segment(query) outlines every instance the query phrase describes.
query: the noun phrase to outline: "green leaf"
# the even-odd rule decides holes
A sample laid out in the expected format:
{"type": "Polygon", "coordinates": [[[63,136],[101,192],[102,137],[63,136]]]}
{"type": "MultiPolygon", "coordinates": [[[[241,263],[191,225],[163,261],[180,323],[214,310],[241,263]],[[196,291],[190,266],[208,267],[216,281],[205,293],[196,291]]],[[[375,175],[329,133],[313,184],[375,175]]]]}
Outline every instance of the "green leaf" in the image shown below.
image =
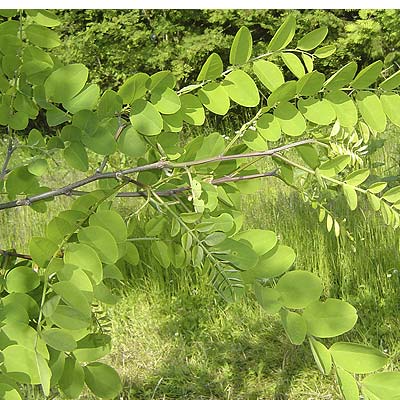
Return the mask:
{"type": "Polygon", "coordinates": [[[85,109],[90,110],[94,109],[99,101],[100,93],[100,87],[96,84],[91,84],[76,96],[73,98],[64,102],[63,105],[67,111],[73,114],[85,109]]]}
{"type": "Polygon", "coordinates": [[[387,184],[387,182],[375,182],[368,187],[368,191],[375,194],[380,192],[386,188],[387,184]]]}
{"type": "Polygon", "coordinates": [[[256,252],[258,256],[262,256],[274,248],[277,242],[277,236],[273,231],[257,229],[249,229],[249,230],[238,232],[234,237],[234,239],[239,240],[243,240],[251,244],[252,248],[256,252]]]}
{"type": "Polygon", "coordinates": [[[400,85],[400,71],[398,71],[396,72],[384,81],[380,83],[380,87],[385,90],[392,90],[396,88],[400,85]]]}
{"type": "Polygon", "coordinates": [[[159,71],[152,75],[151,75],[150,79],[146,82],[146,87],[152,92],[164,91],[167,88],[173,89],[174,88],[176,83],[176,79],[174,75],[169,71],[159,71]]]}
{"type": "Polygon", "coordinates": [[[150,246],[151,252],[155,259],[159,262],[162,267],[167,268],[170,266],[171,260],[169,254],[168,247],[165,242],[161,241],[153,241],[150,246]]]}
{"type": "Polygon", "coordinates": [[[336,72],[326,81],[324,86],[326,90],[337,90],[342,88],[350,83],[353,79],[357,70],[357,63],[353,61],[341,68],[336,72]]]}
{"type": "Polygon", "coordinates": [[[195,96],[191,94],[185,94],[180,97],[182,106],[181,109],[183,117],[183,120],[189,124],[194,125],[200,126],[204,124],[205,118],[205,114],[204,109],[199,99],[195,96]]]}
{"type": "Polygon", "coordinates": [[[357,207],[357,195],[356,191],[352,186],[345,184],[342,186],[345,198],[350,210],[354,211],[357,207]]]}
{"type": "Polygon", "coordinates": [[[259,118],[256,123],[256,128],[257,130],[265,140],[272,141],[276,141],[280,139],[281,135],[281,128],[278,120],[273,114],[266,113],[259,118]]]}
{"type": "Polygon", "coordinates": [[[45,238],[35,236],[31,238],[29,245],[29,250],[33,260],[35,262],[42,268],[46,267],[48,263],[54,256],[58,250],[58,246],[52,240],[45,238]]]}
{"type": "Polygon", "coordinates": [[[369,192],[367,192],[367,197],[369,202],[371,206],[374,211],[378,211],[379,210],[381,206],[381,202],[379,198],[373,194],[372,194],[369,192]]]}
{"type": "Polygon", "coordinates": [[[309,337],[309,341],[313,356],[319,370],[325,375],[329,375],[332,368],[332,360],[331,355],[328,349],[323,344],[316,340],[312,337],[309,337]]]}
{"type": "Polygon", "coordinates": [[[23,166],[22,167],[18,167],[12,170],[7,176],[6,184],[6,188],[8,195],[10,199],[14,199],[17,194],[25,193],[26,194],[38,187],[37,179],[34,175],[29,172],[27,167],[23,166]]]}
{"type": "Polygon", "coordinates": [[[387,356],[375,348],[356,343],[342,342],[337,342],[332,345],[329,350],[336,365],[338,365],[347,371],[352,373],[363,374],[374,372],[379,369],[384,367],[387,364],[388,360],[387,356]]]}
{"type": "Polygon", "coordinates": [[[280,50],[286,47],[292,40],[295,33],[296,25],[296,20],[294,14],[290,14],[279,28],[271,40],[268,46],[268,51],[275,51],[280,50]]]}
{"type": "Polygon", "coordinates": [[[224,80],[222,84],[228,95],[233,101],[245,107],[254,107],[258,105],[260,100],[258,89],[252,78],[245,72],[241,70],[234,70],[227,75],[224,80]]]}
{"type": "Polygon", "coordinates": [[[261,82],[267,89],[271,91],[271,92],[275,90],[284,83],[284,77],[281,71],[277,65],[269,61],[259,60],[254,62],[253,66],[253,70],[256,75],[261,82]]]}
{"type": "Polygon", "coordinates": [[[368,376],[362,381],[362,393],[372,400],[398,400],[399,396],[398,388],[400,387],[400,372],[383,372],[368,376]]]}
{"type": "Polygon", "coordinates": [[[87,335],[83,338],[78,341],[77,346],[73,353],[77,360],[81,362],[90,362],[95,361],[106,356],[111,350],[111,337],[108,335],[100,333],[92,333],[87,335]]]}
{"type": "Polygon", "coordinates": [[[292,344],[299,345],[303,343],[306,337],[307,330],[307,326],[305,321],[301,315],[295,312],[289,311],[284,309],[280,311],[281,321],[285,331],[288,337],[292,344]]]}
{"type": "Polygon", "coordinates": [[[308,33],[298,41],[297,46],[299,49],[307,51],[311,50],[318,46],[324,40],[327,35],[328,31],[328,28],[324,27],[320,27],[308,33]]]}
{"type": "Polygon", "coordinates": [[[342,91],[339,90],[328,93],[324,98],[329,101],[332,105],[336,113],[338,121],[342,127],[349,128],[353,127],[357,123],[358,119],[358,114],[357,109],[354,103],[351,98],[342,91]]]}
{"type": "Polygon", "coordinates": [[[325,79],[325,75],[317,71],[313,71],[304,75],[298,80],[297,85],[297,94],[304,96],[312,96],[318,93],[322,89],[325,79]]]}
{"type": "Polygon", "coordinates": [[[62,392],[69,398],[75,399],[79,397],[83,389],[84,385],[84,372],[82,366],[75,359],[71,357],[67,357],[65,360],[64,370],[58,384],[62,392]]]}
{"type": "Polygon", "coordinates": [[[307,323],[308,333],[314,336],[323,338],[334,337],[342,334],[352,329],[357,320],[357,313],[355,308],[347,302],[341,300],[328,298],[325,302],[318,301],[311,304],[305,308],[303,315],[307,323]]]}
{"type": "Polygon", "coordinates": [[[73,338],[67,331],[57,328],[46,329],[41,331],[41,336],[46,343],[51,347],[57,350],[62,351],[67,351],[69,352],[74,350],[77,346],[76,342],[73,338]]]}
{"type": "Polygon", "coordinates": [[[320,164],[319,154],[315,147],[312,145],[308,144],[296,147],[297,151],[300,155],[301,157],[306,163],[309,166],[313,169],[316,169],[320,164]]]}
{"type": "Polygon", "coordinates": [[[329,125],[334,121],[336,117],[336,113],[330,102],[325,99],[320,100],[316,98],[310,98],[306,99],[300,99],[298,102],[298,107],[299,111],[303,114],[306,119],[318,125],[329,125]]]}
{"type": "Polygon", "coordinates": [[[400,126],[400,115],[399,111],[400,103],[400,97],[398,94],[391,92],[387,93],[385,93],[381,95],[380,100],[382,106],[385,113],[393,124],[400,126]]]}
{"type": "Polygon", "coordinates": [[[266,313],[271,315],[275,314],[279,312],[282,306],[280,299],[280,294],[275,288],[265,287],[257,283],[254,285],[255,295],[258,302],[266,312],[266,313]]]}
{"type": "Polygon", "coordinates": [[[86,328],[90,325],[91,319],[81,312],[75,308],[69,306],[63,305],[58,305],[55,309],[54,313],[50,316],[53,323],[61,328],[68,330],[78,330],[86,328]]]}
{"type": "Polygon", "coordinates": [[[122,389],[122,385],[119,377],[117,373],[114,369],[109,366],[99,362],[95,362],[87,365],[84,367],[85,381],[86,384],[96,397],[97,396],[103,399],[113,399],[119,394],[122,389]]]}
{"type": "Polygon", "coordinates": [[[321,59],[324,58],[326,58],[333,54],[336,50],[336,46],[334,45],[329,45],[321,47],[314,52],[314,56],[321,59]]]}
{"type": "Polygon", "coordinates": [[[48,168],[48,164],[46,159],[37,159],[33,161],[28,165],[28,171],[34,175],[38,176],[42,176],[43,175],[47,172],[48,168]]]}
{"type": "Polygon", "coordinates": [[[181,106],[181,102],[180,98],[175,91],[168,87],[161,90],[153,91],[151,97],[151,102],[160,113],[165,114],[173,114],[180,110],[181,106]]]}
{"type": "Polygon", "coordinates": [[[126,155],[133,158],[138,158],[142,156],[146,153],[147,147],[146,143],[143,139],[132,126],[128,126],[130,127],[125,128],[119,138],[117,144],[120,151],[126,155]]]}
{"type": "Polygon", "coordinates": [[[290,136],[299,136],[303,134],[306,129],[306,122],[301,114],[293,104],[286,102],[281,102],[276,108],[273,115],[277,118],[283,132],[290,136]]]}
{"type": "Polygon", "coordinates": [[[197,81],[201,81],[215,79],[219,77],[222,74],[223,70],[223,64],[221,59],[219,55],[215,53],[212,53],[208,58],[202,67],[200,72],[197,78],[197,81]]]}
{"type": "Polygon", "coordinates": [[[308,72],[312,72],[313,70],[314,65],[313,62],[313,58],[308,55],[304,53],[302,53],[301,56],[305,66],[306,66],[307,73],[308,72]]]}
{"type": "Polygon", "coordinates": [[[371,171],[367,168],[366,168],[354,171],[347,176],[346,179],[346,183],[353,186],[358,186],[364,182],[369,176],[371,171]]]}
{"type": "Polygon", "coordinates": [[[181,111],[178,111],[177,113],[170,115],[164,115],[162,116],[163,120],[163,130],[166,132],[179,132],[182,130],[183,124],[183,115],[181,111]]]}
{"type": "Polygon", "coordinates": [[[0,397],[4,400],[22,400],[17,390],[11,386],[5,383],[0,383],[0,397]]]}
{"type": "Polygon", "coordinates": [[[214,231],[228,232],[232,230],[234,226],[234,222],[233,218],[230,214],[226,213],[222,213],[219,217],[210,217],[207,219],[203,219],[201,223],[196,226],[196,230],[200,232],[209,232],[214,231]]]}
{"type": "Polygon", "coordinates": [[[373,93],[365,91],[357,93],[356,97],[357,105],[364,120],[367,125],[374,130],[378,132],[383,132],[385,129],[387,120],[381,103],[377,95],[373,93]]]}
{"type": "Polygon", "coordinates": [[[253,249],[249,245],[242,241],[238,241],[233,239],[227,238],[221,243],[215,246],[213,246],[212,251],[216,257],[223,261],[227,261],[235,267],[240,270],[246,270],[250,269],[256,265],[259,259],[257,255],[253,249]]]}
{"type": "Polygon", "coordinates": [[[120,298],[112,293],[110,289],[102,283],[99,284],[95,286],[94,287],[94,297],[98,300],[106,304],[114,305],[118,302],[120,298]]]}
{"type": "Polygon", "coordinates": [[[121,112],[123,104],[122,98],[114,91],[109,89],[104,92],[100,99],[97,109],[97,114],[100,120],[107,117],[111,117],[121,112]]]}
{"type": "Polygon", "coordinates": [[[132,102],[130,116],[130,120],[132,124],[136,131],[145,136],[151,136],[158,135],[161,131],[163,126],[163,122],[162,118],[160,114],[154,105],[147,101],[143,99],[138,99],[132,102]]]}
{"type": "Polygon", "coordinates": [[[232,65],[239,65],[244,64],[250,59],[252,51],[252,37],[250,32],[248,28],[243,25],[236,34],[233,41],[230,51],[230,56],[229,60],[232,65]]]}
{"type": "Polygon", "coordinates": [[[249,129],[244,132],[244,134],[242,138],[243,142],[251,149],[255,151],[264,151],[267,147],[266,141],[257,131],[250,129],[249,129]]]}
{"type": "MultiPolygon", "coordinates": [[[[45,342],[39,338],[37,333],[35,329],[25,323],[13,321],[14,322],[8,322],[2,326],[1,330],[0,339],[0,348],[3,350],[10,345],[17,344],[29,349],[36,349],[35,351],[47,359],[49,358],[49,354],[45,342]]],[[[11,309],[6,311],[12,311],[11,309]]]]}
{"type": "Polygon", "coordinates": [[[59,46],[61,43],[57,33],[43,26],[32,24],[25,28],[25,33],[28,39],[31,43],[40,47],[49,48],[53,48],[59,46]]]}
{"type": "Polygon", "coordinates": [[[14,292],[19,293],[24,293],[29,292],[39,286],[40,280],[38,275],[33,269],[28,267],[21,266],[13,269],[7,274],[6,279],[6,289],[9,294],[14,292]]]}
{"type": "Polygon", "coordinates": [[[383,62],[379,60],[361,70],[354,79],[351,84],[353,88],[357,89],[361,89],[368,88],[371,84],[375,82],[379,76],[382,70],[383,66],[383,62]]]}
{"type": "Polygon", "coordinates": [[[27,14],[32,18],[33,22],[34,20],[37,24],[42,25],[48,27],[52,27],[59,26],[61,23],[57,18],[56,14],[48,10],[27,10],[27,14]]]}
{"type": "Polygon", "coordinates": [[[6,306],[12,303],[17,304],[25,309],[28,313],[30,318],[34,319],[38,316],[39,312],[39,307],[37,303],[30,295],[23,293],[12,293],[3,297],[2,300],[3,305],[6,306]]]}
{"type": "Polygon", "coordinates": [[[198,91],[197,95],[204,106],[208,109],[215,114],[221,115],[225,115],[228,111],[230,107],[230,100],[228,94],[220,84],[215,82],[211,82],[198,91]]]}
{"type": "Polygon", "coordinates": [[[395,186],[384,193],[383,198],[391,203],[394,203],[400,200],[400,186],[395,186]]]}
{"type": "Polygon", "coordinates": [[[63,103],[71,99],[79,93],[85,86],[88,76],[88,68],[82,64],[71,64],[59,68],[50,74],[44,84],[45,92],[47,98],[57,103],[63,103]]]}
{"type": "Polygon", "coordinates": [[[282,102],[286,102],[292,99],[296,96],[296,81],[288,81],[283,84],[273,91],[269,97],[267,102],[269,107],[273,107],[276,103],[282,102]]]}
{"type": "Polygon", "coordinates": [[[57,276],[60,281],[68,281],[73,284],[84,293],[87,298],[91,301],[92,296],[93,292],[93,287],[92,282],[85,271],[80,268],[74,265],[70,264],[65,264],[61,270],[57,270],[57,276]]]}
{"type": "MultiPolygon", "coordinates": [[[[6,18],[10,18],[16,16],[18,14],[18,10],[16,9],[1,9],[0,11],[0,15],[6,18]]],[[[16,22],[17,24],[17,21],[13,21],[11,22],[16,22]]],[[[7,22],[9,22],[8,20],[7,22]]]]}
{"type": "Polygon", "coordinates": [[[50,392],[50,387],[51,375],[52,375],[51,371],[47,362],[41,355],[36,352],[36,362],[40,379],[40,383],[44,394],[46,397],[49,396],[50,392]]]}
{"type": "Polygon", "coordinates": [[[347,167],[351,161],[351,157],[348,155],[341,155],[327,161],[320,165],[318,169],[318,171],[321,175],[329,177],[333,177],[347,167]]]}
{"type": "Polygon", "coordinates": [[[91,247],[95,250],[102,261],[108,264],[112,264],[116,262],[119,257],[119,253],[117,244],[114,238],[109,231],[99,226],[89,226],[84,228],[78,232],[78,238],[81,243],[85,243],[91,247]]]}
{"type": "Polygon", "coordinates": [[[299,79],[304,76],[305,72],[304,67],[300,60],[295,54],[291,53],[281,53],[280,55],[282,59],[285,64],[294,75],[299,79]]]}
{"type": "Polygon", "coordinates": [[[88,302],[85,296],[73,283],[66,281],[63,281],[52,284],[52,288],[54,292],[58,294],[66,304],[78,310],[83,314],[89,318],[91,314],[91,310],[88,302]]]}
{"type": "Polygon", "coordinates": [[[70,118],[68,114],[56,107],[54,107],[46,111],[46,120],[49,126],[56,126],[70,120],[70,118]]]}
{"type": "Polygon", "coordinates": [[[118,91],[118,95],[121,97],[124,104],[132,104],[136,100],[140,99],[146,94],[147,90],[146,84],[149,79],[149,75],[145,73],[137,73],[126,80],[122,86],[121,85],[118,91]]]}
{"type": "Polygon", "coordinates": [[[96,130],[93,136],[88,135],[84,133],[81,139],[82,143],[88,147],[89,149],[98,154],[103,155],[109,155],[114,153],[117,146],[116,141],[114,136],[107,127],[103,126],[99,126],[96,130]]]}
{"type": "Polygon", "coordinates": [[[94,226],[98,226],[102,227],[110,232],[113,236],[117,243],[126,241],[128,233],[127,232],[127,227],[121,215],[117,212],[113,210],[99,210],[89,218],[89,225],[94,226]]]}
{"type": "Polygon", "coordinates": [[[83,172],[87,171],[89,166],[88,163],[88,157],[85,148],[81,143],[76,142],[72,142],[64,149],[63,154],[67,164],[73,168],[83,172]]]}
{"type": "Polygon", "coordinates": [[[2,352],[4,359],[3,365],[6,373],[9,377],[21,383],[34,384],[39,384],[41,383],[38,369],[36,361],[36,353],[32,350],[24,346],[18,345],[11,345],[6,348],[2,352]]]}
{"type": "Polygon", "coordinates": [[[313,302],[319,299],[320,295],[322,294],[323,288],[321,280],[315,275],[307,271],[290,271],[283,275],[278,281],[275,289],[281,294],[281,301],[284,306],[289,308],[298,309],[304,308],[313,302]]]}
{"type": "Polygon", "coordinates": [[[353,375],[350,374],[338,366],[336,369],[336,373],[340,390],[343,396],[344,400],[359,400],[360,396],[357,382],[353,375]]]}
{"type": "Polygon", "coordinates": [[[256,266],[242,273],[243,280],[247,283],[250,283],[254,281],[254,279],[271,278],[276,277],[282,274],[288,270],[292,265],[296,257],[294,250],[290,247],[282,245],[277,245],[277,246],[259,258],[259,262],[256,266]]]}

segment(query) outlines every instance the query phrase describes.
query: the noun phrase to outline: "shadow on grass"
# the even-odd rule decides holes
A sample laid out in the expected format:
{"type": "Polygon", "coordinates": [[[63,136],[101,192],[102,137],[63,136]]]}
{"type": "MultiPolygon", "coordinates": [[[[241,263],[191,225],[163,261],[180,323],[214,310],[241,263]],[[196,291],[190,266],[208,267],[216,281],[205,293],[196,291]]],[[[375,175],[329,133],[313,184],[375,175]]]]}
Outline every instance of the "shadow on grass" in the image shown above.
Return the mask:
{"type": "Polygon", "coordinates": [[[276,318],[268,317],[249,301],[231,305],[224,309],[207,298],[182,294],[179,298],[173,298],[163,311],[170,315],[157,327],[157,334],[162,338],[173,341],[173,345],[169,347],[167,354],[162,354],[163,360],[143,382],[132,377],[126,377],[124,394],[126,399],[216,399],[255,400],[259,399],[278,400],[288,400],[293,380],[306,368],[310,368],[313,362],[306,346],[293,346],[286,337],[280,323],[276,318]]]}

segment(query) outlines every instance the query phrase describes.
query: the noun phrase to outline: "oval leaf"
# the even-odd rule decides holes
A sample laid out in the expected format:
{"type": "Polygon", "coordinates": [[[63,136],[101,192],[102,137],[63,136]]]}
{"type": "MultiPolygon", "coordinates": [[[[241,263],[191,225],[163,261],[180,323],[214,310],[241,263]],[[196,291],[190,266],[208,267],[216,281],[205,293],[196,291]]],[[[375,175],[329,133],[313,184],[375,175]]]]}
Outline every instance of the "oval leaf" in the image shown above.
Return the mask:
{"type": "Polygon", "coordinates": [[[337,342],[332,345],[329,350],[333,358],[335,363],[347,371],[352,373],[363,374],[374,372],[379,369],[384,367],[388,361],[387,356],[375,348],[356,343],[342,342],[337,342]]]}
{"type": "Polygon", "coordinates": [[[295,32],[296,26],[296,20],[294,15],[290,14],[283,23],[277,31],[271,40],[268,46],[268,51],[275,51],[280,50],[286,47],[290,43],[293,38],[295,32]]]}
{"type": "Polygon", "coordinates": [[[256,75],[263,85],[272,92],[284,83],[284,79],[283,75],[281,71],[277,65],[269,61],[259,60],[253,63],[253,70],[256,75]]]}
{"type": "Polygon", "coordinates": [[[240,70],[236,70],[229,73],[225,78],[222,84],[228,95],[232,100],[240,105],[247,107],[254,107],[258,105],[260,100],[258,89],[252,78],[245,72],[240,70]]]}
{"type": "Polygon", "coordinates": [[[304,310],[303,316],[307,323],[308,333],[314,336],[323,338],[334,337],[342,334],[352,329],[357,320],[357,313],[355,308],[347,302],[336,299],[328,299],[324,302],[317,301],[311,304],[304,310]]]}
{"type": "Polygon", "coordinates": [[[282,304],[286,307],[296,309],[304,308],[314,301],[318,300],[323,290],[322,282],[317,276],[307,271],[291,271],[288,272],[280,278],[276,286],[276,290],[280,293],[282,304]]]}
{"type": "Polygon", "coordinates": [[[230,52],[230,63],[233,65],[238,65],[245,64],[250,58],[252,51],[252,37],[250,32],[248,28],[243,25],[236,34],[231,47],[230,52]]]}
{"type": "Polygon", "coordinates": [[[328,29],[325,27],[320,27],[308,33],[302,38],[298,41],[297,46],[299,49],[307,51],[311,50],[318,46],[324,40],[328,33],[328,29]]]}

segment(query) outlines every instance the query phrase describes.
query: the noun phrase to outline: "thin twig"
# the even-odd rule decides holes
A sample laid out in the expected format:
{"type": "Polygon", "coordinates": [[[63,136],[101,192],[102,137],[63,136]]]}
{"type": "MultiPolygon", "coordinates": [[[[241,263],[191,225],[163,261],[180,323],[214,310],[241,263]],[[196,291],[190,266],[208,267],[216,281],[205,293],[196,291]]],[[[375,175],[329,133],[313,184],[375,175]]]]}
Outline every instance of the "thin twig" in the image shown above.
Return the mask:
{"type": "Polygon", "coordinates": [[[12,257],[15,257],[24,259],[28,260],[32,260],[32,257],[29,255],[19,253],[11,251],[5,250],[0,249],[0,255],[12,257]]]}
{"type": "Polygon", "coordinates": [[[5,177],[9,171],[8,169],[8,165],[10,161],[12,155],[16,148],[16,147],[13,142],[13,138],[9,138],[7,150],[6,157],[4,161],[3,166],[0,173],[0,180],[4,180],[5,177]]]}
{"type": "Polygon", "coordinates": [[[229,155],[221,155],[199,160],[195,160],[186,162],[174,163],[166,160],[162,160],[149,164],[113,172],[97,173],[75,182],[57,189],[50,190],[50,191],[20,199],[0,204],[0,210],[22,206],[27,206],[39,201],[48,199],[62,195],[70,195],[75,190],[90,183],[103,179],[109,179],[111,178],[119,180],[124,176],[143,171],[171,169],[178,169],[218,162],[223,162],[240,159],[258,157],[273,156],[281,152],[306,144],[316,143],[315,139],[306,139],[301,141],[291,143],[276,148],[263,151],[229,155]]]}

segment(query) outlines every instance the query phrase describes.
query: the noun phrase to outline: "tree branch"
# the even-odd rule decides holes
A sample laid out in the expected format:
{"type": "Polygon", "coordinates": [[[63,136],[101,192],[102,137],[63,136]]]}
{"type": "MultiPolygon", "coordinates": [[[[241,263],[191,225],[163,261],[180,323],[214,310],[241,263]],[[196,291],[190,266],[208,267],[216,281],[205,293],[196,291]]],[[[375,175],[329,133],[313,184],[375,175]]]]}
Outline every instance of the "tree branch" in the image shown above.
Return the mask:
{"type": "Polygon", "coordinates": [[[5,177],[9,171],[8,170],[8,165],[10,161],[11,157],[13,153],[16,149],[16,147],[13,142],[13,138],[9,138],[7,150],[6,157],[3,164],[0,174],[0,180],[4,180],[5,177]]]}
{"type": "MultiPolygon", "coordinates": [[[[276,176],[278,170],[268,171],[268,172],[249,175],[230,177],[232,176],[228,176],[212,180],[208,182],[216,186],[221,185],[225,183],[229,183],[260,178],[272,176],[276,176]]],[[[185,186],[172,189],[166,190],[155,191],[154,193],[161,197],[171,197],[191,189],[191,186],[185,186]]],[[[137,191],[135,192],[119,192],[115,197],[125,198],[129,198],[148,197],[148,191],[137,191]]],[[[90,193],[85,191],[79,191],[75,190],[70,193],[70,195],[75,196],[79,196],[84,195],[90,193]]]]}
{"type": "Polygon", "coordinates": [[[264,151],[227,155],[221,155],[200,160],[187,161],[187,162],[174,163],[166,160],[160,160],[154,163],[144,165],[118,171],[101,173],[96,172],[92,175],[80,180],[60,188],[51,190],[47,192],[0,204],[0,210],[22,206],[27,206],[39,201],[48,199],[62,195],[71,195],[74,190],[93,182],[103,179],[115,179],[119,180],[127,175],[139,172],[154,170],[173,169],[178,169],[218,162],[223,162],[240,159],[248,158],[272,156],[276,154],[302,145],[316,143],[316,139],[306,139],[301,141],[295,142],[272,149],[264,151]]]}

